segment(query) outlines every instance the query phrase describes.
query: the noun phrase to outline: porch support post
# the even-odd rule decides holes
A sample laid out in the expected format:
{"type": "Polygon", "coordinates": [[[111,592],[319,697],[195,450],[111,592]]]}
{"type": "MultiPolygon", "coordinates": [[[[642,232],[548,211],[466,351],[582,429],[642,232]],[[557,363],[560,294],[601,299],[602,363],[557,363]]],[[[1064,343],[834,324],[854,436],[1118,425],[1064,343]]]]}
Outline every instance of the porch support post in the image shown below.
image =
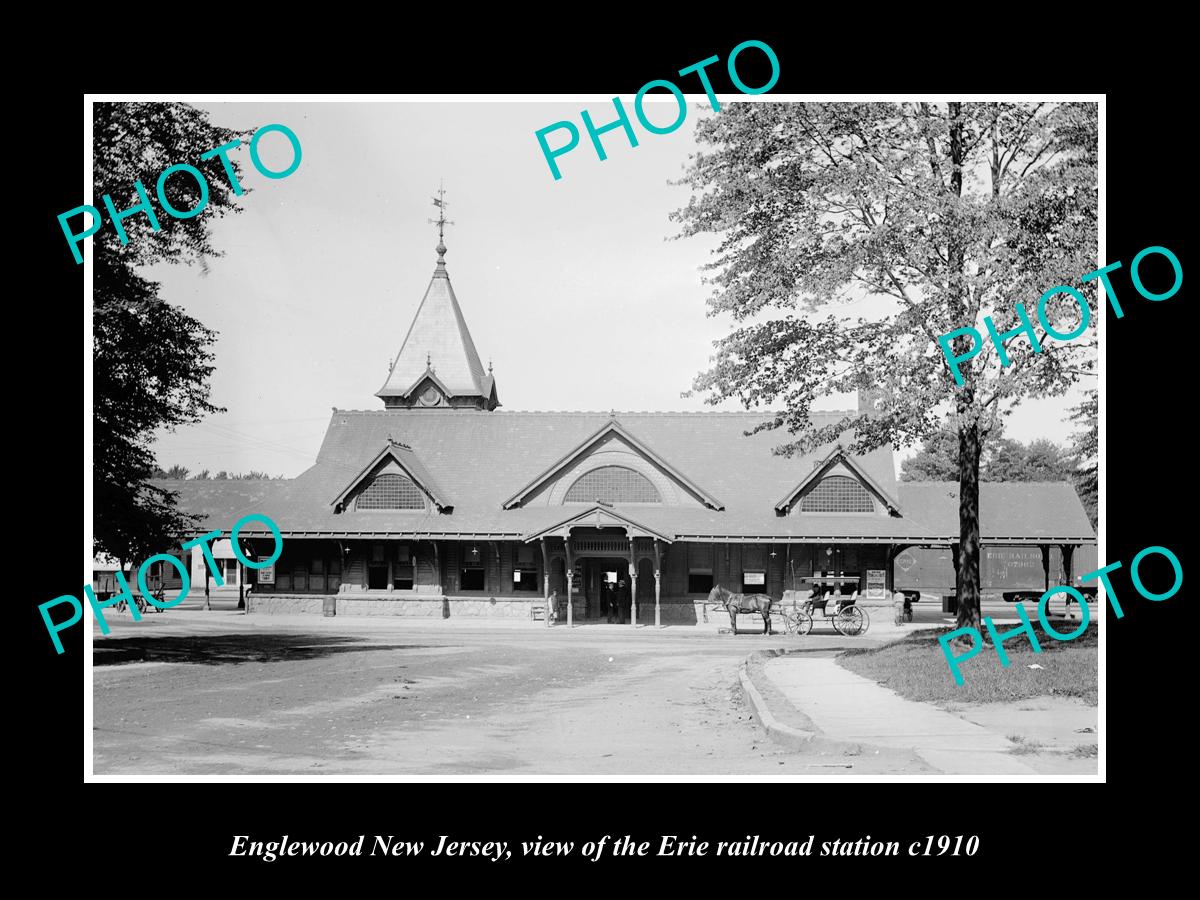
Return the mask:
{"type": "MultiPolygon", "coordinates": [[[[1074,586],[1073,569],[1073,556],[1076,545],[1068,544],[1059,544],[1062,562],[1063,583],[1074,586]]],[[[1073,598],[1070,594],[1064,593],[1065,606],[1068,616],[1073,598]]]]}
{"type": "Polygon", "coordinates": [[[1073,584],[1073,555],[1076,548],[1073,544],[1061,544],[1060,549],[1062,559],[1063,581],[1068,584],[1073,584]]]}
{"type": "Polygon", "coordinates": [[[546,627],[550,627],[551,619],[549,606],[550,592],[549,584],[550,564],[548,551],[544,535],[540,540],[543,564],[544,584],[544,616],[546,627]]]}
{"type": "Polygon", "coordinates": [[[655,564],[654,579],[655,577],[655,628],[658,629],[662,628],[661,621],[661,553],[659,540],[655,537],[654,542],[655,564]]]}
{"type": "Polygon", "coordinates": [[[566,571],[567,593],[567,625],[569,629],[573,627],[573,591],[574,563],[573,550],[571,544],[570,532],[568,531],[564,538],[567,560],[566,571]]]}
{"type": "Polygon", "coordinates": [[[631,590],[631,627],[637,627],[637,565],[635,553],[635,541],[633,537],[629,537],[630,555],[630,565],[629,569],[631,590]]]}

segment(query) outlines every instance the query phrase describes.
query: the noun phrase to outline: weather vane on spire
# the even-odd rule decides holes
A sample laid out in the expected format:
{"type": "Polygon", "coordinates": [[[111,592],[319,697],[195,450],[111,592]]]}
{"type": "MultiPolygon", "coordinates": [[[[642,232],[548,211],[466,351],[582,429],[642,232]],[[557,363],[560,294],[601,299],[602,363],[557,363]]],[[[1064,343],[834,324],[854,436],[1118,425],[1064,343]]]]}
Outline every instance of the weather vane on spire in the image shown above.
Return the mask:
{"type": "MultiPolygon", "coordinates": [[[[429,223],[438,225],[439,230],[439,247],[444,243],[444,226],[456,224],[445,218],[445,211],[448,204],[444,199],[444,186],[440,180],[439,185],[438,197],[432,199],[433,204],[439,209],[439,217],[437,220],[429,219],[429,223]]],[[[438,252],[445,252],[443,249],[438,252]]]]}

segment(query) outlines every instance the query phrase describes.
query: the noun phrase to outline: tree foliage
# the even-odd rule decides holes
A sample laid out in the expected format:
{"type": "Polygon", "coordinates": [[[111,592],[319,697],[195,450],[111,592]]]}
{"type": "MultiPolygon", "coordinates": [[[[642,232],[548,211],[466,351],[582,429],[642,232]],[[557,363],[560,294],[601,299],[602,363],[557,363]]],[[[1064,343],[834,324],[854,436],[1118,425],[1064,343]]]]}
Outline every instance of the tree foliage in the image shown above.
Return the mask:
{"type": "MultiPolygon", "coordinates": [[[[1097,116],[1095,104],[997,103],[738,103],[698,122],[699,152],[693,155],[681,183],[694,188],[688,204],[673,215],[685,236],[711,232],[721,237],[706,270],[715,289],[708,302],[710,315],[729,314],[737,327],[716,345],[714,364],[693,385],[714,403],[735,397],[748,407],[772,407],[756,430],[785,428],[794,438],[776,449],[784,454],[805,451],[852,431],[851,452],[912,444],[948,426],[958,435],[960,624],[979,625],[978,481],[981,454],[987,438],[1021,398],[1059,395],[1094,368],[1094,330],[1071,343],[1048,341],[1037,354],[1023,337],[1008,346],[1012,365],[1004,368],[991,344],[962,368],[965,385],[956,387],[936,342],[937,336],[971,324],[986,334],[981,318],[990,314],[1001,332],[1014,327],[1018,300],[1034,306],[1043,292],[1056,285],[1079,286],[1079,276],[1095,268],[1097,228],[1097,116]],[[879,390],[883,400],[870,415],[850,414],[824,427],[811,427],[809,414],[816,397],[879,390]]],[[[1048,320],[1064,333],[1079,319],[1075,302],[1059,294],[1047,304],[1048,320]]],[[[1085,290],[1091,314],[1096,315],[1095,291],[1085,290]]],[[[958,338],[955,353],[964,354],[968,341],[958,338]]]]}
{"type": "Polygon", "coordinates": [[[1070,442],[1070,449],[1074,466],[1073,478],[1077,491],[1095,529],[1098,523],[1098,392],[1094,389],[1087,392],[1083,401],[1072,409],[1071,419],[1075,422],[1077,429],[1070,442]]]}
{"type": "Polygon", "coordinates": [[[959,472],[958,461],[959,438],[956,430],[942,429],[928,436],[917,453],[902,462],[900,477],[902,481],[957,481],[959,472]]]}
{"type": "MultiPolygon", "coordinates": [[[[123,246],[110,223],[94,235],[93,312],[95,550],[129,563],[169,547],[175,540],[194,529],[196,520],[175,507],[176,493],[148,483],[157,469],[150,447],[155,430],[197,421],[220,408],[210,403],[208,382],[216,333],[159,296],[159,284],[144,277],[139,269],[153,262],[205,264],[207,258],[220,255],[210,240],[213,219],[238,210],[220,160],[200,161],[200,154],[243,135],[210,123],[207,113],[183,103],[96,103],[94,109],[93,167],[96,207],[102,194],[110,194],[119,211],[137,204],[134,182],[140,180],[152,197],[159,172],[175,163],[189,163],[205,173],[209,189],[208,207],[196,217],[177,221],[155,206],[162,230],[152,233],[147,217],[139,212],[123,221],[130,241],[123,246]]],[[[168,179],[165,190],[172,207],[191,210],[199,201],[199,185],[184,173],[168,179]]]]}
{"type": "MultiPolygon", "coordinates": [[[[994,439],[982,457],[980,475],[982,482],[1073,482],[1075,474],[1074,458],[1068,449],[1046,439],[1036,439],[1027,444],[1010,438],[1000,437],[994,439]]],[[[958,434],[943,428],[925,440],[920,451],[901,465],[901,481],[955,481],[958,475],[958,434]]]]}
{"type": "MultiPolygon", "coordinates": [[[[271,475],[263,471],[253,470],[243,473],[230,473],[224,470],[213,475],[206,469],[192,476],[192,480],[281,480],[285,477],[281,475],[271,475]]],[[[155,467],[152,477],[156,479],[171,480],[184,480],[188,478],[190,471],[186,466],[174,465],[165,470],[158,466],[155,467]]]]}

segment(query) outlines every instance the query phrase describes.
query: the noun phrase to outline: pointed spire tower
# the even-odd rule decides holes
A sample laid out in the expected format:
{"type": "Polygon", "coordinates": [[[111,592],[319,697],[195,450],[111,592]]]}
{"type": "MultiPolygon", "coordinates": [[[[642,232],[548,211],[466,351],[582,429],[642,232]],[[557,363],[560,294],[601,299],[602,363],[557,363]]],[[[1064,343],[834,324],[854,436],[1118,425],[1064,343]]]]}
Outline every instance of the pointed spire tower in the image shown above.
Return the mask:
{"type": "Polygon", "coordinates": [[[445,261],[444,227],[453,223],[445,218],[444,188],[439,187],[438,196],[432,200],[439,210],[439,219],[429,221],[439,229],[438,259],[433,276],[382,388],[376,395],[383,400],[387,408],[472,408],[490,411],[500,406],[490,365],[486,374],[450,282],[445,261]]]}

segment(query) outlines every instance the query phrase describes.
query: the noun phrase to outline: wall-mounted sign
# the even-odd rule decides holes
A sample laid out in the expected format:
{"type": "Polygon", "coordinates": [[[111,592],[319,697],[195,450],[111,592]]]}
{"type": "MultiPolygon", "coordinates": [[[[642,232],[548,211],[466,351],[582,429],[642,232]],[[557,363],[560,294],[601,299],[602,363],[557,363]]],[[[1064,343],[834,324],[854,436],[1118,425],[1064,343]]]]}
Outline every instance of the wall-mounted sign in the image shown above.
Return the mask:
{"type": "Polygon", "coordinates": [[[257,582],[260,584],[275,584],[275,566],[272,564],[257,570],[257,582]]]}
{"type": "Polygon", "coordinates": [[[866,589],[865,596],[869,599],[881,600],[886,598],[886,570],[866,570],[866,589]]]}
{"type": "Polygon", "coordinates": [[[744,578],[743,580],[745,585],[765,585],[765,572],[744,572],[744,578]]]}

